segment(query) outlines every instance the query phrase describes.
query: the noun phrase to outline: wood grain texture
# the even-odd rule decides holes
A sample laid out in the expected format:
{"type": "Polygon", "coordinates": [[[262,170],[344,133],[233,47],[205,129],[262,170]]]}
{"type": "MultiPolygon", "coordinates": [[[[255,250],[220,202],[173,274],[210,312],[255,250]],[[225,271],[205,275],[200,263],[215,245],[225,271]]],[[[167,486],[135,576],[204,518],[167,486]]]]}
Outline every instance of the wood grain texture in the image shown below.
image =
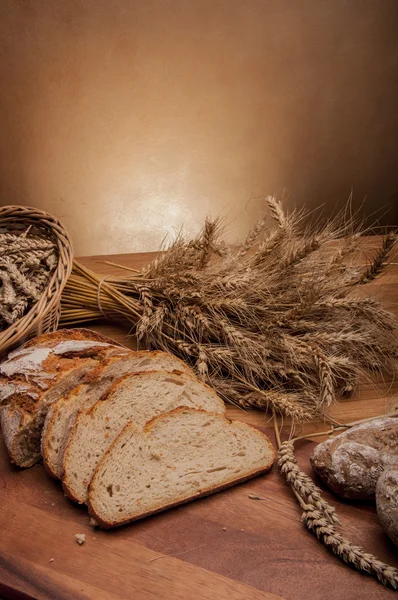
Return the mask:
{"type": "MultiPolygon", "coordinates": [[[[394,595],[372,579],[346,566],[326,550],[300,523],[300,511],[293,496],[275,468],[270,474],[234,488],[114,531],[102,532],[90,526],[85,508],[75,506],[63,496],[60,484],[49,477],[41,464],[25,471],[11,467],[1,442],[0,454],[0,595],[5,598],[36,598],[48,600],[153,598],[240,599],[339,600],[344,597],[353,600],[384,600],[394,595]],[[74,538],[75,533],[85,533],[88,539],[79,547],[74,538]],[[263,500],[252,500],[249,495],[259,496],[263,500]]],[[[370,504],[342,502],[325,490],[325,497],[337,507],[346,536],[390,564],[397,566],[396,550],[379,525],[374,507],[370,504]]],[[[373,384],[364,382],[356,395],[332,407],[334,417],[344,422],[379,414],[398,399],[398,386],[384,382],[373,384]]],[[[107,260],[138,268],[152,258],[152,254],[83,258],[84,264],[101,273],[123,273],[120,269],[97,262],[107,260]]],[[[373,286],[393,310],[397,311],[398,289],[398,270],[395,266],[373,286]]],[[[243,411],[235,407],[227,407],[228,415],[259,427],[274,439],[268,415],[257,411],[243,411]]],[[[134,349],[134,340],[127,337],[124,326],[100,322],[91,327],[134,349]]],[[[315,442],[306,439],[297,445],[297,456],[302,467],[310,474],[309,457],[315,442]]],[[[303,433],[325,430],[323,424],[308,424],[302,428],[303,433]]],[[[285,421],[283,432],[287,433],[291,426],[285,421]]]]}
{"type": "Polygon", "coordinates": [[[243,600],[248,594],[256,600],[277,600],[277,596],[249,588],[220,576],[171,558],[153,561],[158,555],[130,537],[123,550],[117,536],[113,539],[90,530],[86,518],[81,515],[77,521],[70,512],[67,518],[62,511],[48,511],[45,507],[27,506],[24,501],[7,499],[2,496],[1,527],[5,534],[2,543],[0,574],[1,581],[10,588],[20,590],[35,598],[50,598],[60,600],[87,599],[164,598],[187,598],[194,588],[196,597],[202,600],[219,597],[243,600]],[[85,544],[79,547],[73,536],[78,531],[87,535],[85,544]],[[29,509],[29,519],[26,523],[19,515],[29,509]]]}

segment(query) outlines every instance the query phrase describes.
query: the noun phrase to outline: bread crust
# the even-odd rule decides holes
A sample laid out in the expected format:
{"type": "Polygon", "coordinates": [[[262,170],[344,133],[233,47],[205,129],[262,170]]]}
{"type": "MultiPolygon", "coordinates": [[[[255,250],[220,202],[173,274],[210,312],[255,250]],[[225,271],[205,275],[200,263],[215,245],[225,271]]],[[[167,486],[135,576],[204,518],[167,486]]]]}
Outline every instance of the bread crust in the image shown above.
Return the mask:
{"type": "Polygon", "coordinates": [[[397,464],[389,469],[385,470],[378,480],[376,490],[376,499],[377,513],[381,524],[393,543],[398,547],[398,461],[397,464]]]}
{"type": "MultiPolygon", "coordinates": [[[[68,444],[65,450],[63,462],[64,462],[64,474],[69,471],[68,467],[68,463],[70,455],[70,451],[80,420],[81,415],[89,415],[94,416],[97,411],[104,402],[110,400],[119,387],[128,378],[134,379],[143,377],[147,378],[154,375],[165,374],[171,375],[186,376],[193,381],[198,382],[194,375],[188,372],[175,370],[171,371],[158,371],[154,370],[152,371],[139,372],[127,374],[118,379],[102,397],[88,410],[81,409],[78,413],[71,430],[68,444]]],[[[85,503],[75,495],[67,477],[63,477],[63,489],[65,494],[73,501],[79,503],[85,503]]],[[[223,400],[219,398],[215,391],[204,383],[205,388],[214,398],[219,404],[221,411],[225,414],[226,409],[223,400]]]]}
{"type": "Polygon", "coordinates": [[[1,425],[11,461],[21,467],[31,466],[40,459],[40,452],[35,450],[35,441],[40,432],[47,408],[51,403],[53,393],[67,393],[70,389],[70,376],[75,375],[79,384],[91,369],[97,367],[111,354],[119,355],[130,350],[95,332],[83,329],[61,330],[37,337],[9,355],[8,359],[2,363],[3,372],[0,376],[0,388],[3,392],[3,407],[7,408],[1,411],[1,425]],[[39,351],[39,360],[34,369],[30,371],[29,358],[39,351]],[[28,439],[31,447],[23,448],[28,439]],[[79,344],[73,342],[89,342],[89,345],[79,344]],[[27,359],[28,367],[23,364],[27,359]]]}
{"type": "Polygon", "coordinates": [[[114,340],[96,331],[85,328],[75,328],[71,329],[58,329],[57,331],[44,334],[31,339],[20,347],[24,349],[41,345],[45,345],[49,342],[65,341],[66,339],[75,340],[91,340],[105,343],[124,348],[125,346],[114,340]]]}
{"type": "Polygon", "coordinates": [[[79,329],[77,330],[59,330],[51,334],[45,334],[30,341],[10,354],[0,365],[3,370],[6,366],[15,364],[16,353],[22,353],[26,354],[25,350],[52,349],[62,342],[93,342],[92,346],[81,349],[66,351],[59,355],[55,355],[51,352],[43,358],[41,366],[46,375],[46,381],[40,381],[41,373],[18,371],[10,375],[0,373],[0,389],[10,385],[14,387],[14,391],[4,396],[3,404],[19,406],[34,411],[36,406],[40,401],[41,396],[59,379],[64,370],[64,364],[68,368],[73,367],[73,361],[77,365],[79,360],[105,354],[105,348],[114,347],[116,352],[128,350],[104,336],[88,330],[79,329]],[[95,342],[108,345],[95,346],[95,342]]]}
{"type": "Polygon", "coordinates": [[[58,417],[58,409],[66,403],[82,389],[87,384],[94,383],[100,378],[102,373],[113,363],[123,360],[133,352],[126,349],[126,353],[121,354],[107,358],[103,363],[90,370],[85,376],[82,382],[77,386],[71,389],[67,395],[60,398],[50,406],[42,431],[41,446],[41,452],[43,459],[43,463],[48,473],[56,479],[60,478],[53,468],[52,461],[49,454],[48,446],[53,429],[58,417]]]}
{"type": "Polygon", "coordinates": [[[127,524],[176,507],[194,500],[202,498],[224,490],[249,480],[255,477],[270,471],[275,461],[275,450],[269,438],[262,432],[253,426],[236,421],[232,421],[227,416],[214,413],[210,413],[204,410],[185,407],[179,407],[169,412],[156,416],[147,423],[141,433],[148,434],[160,422],[171,415],[186,411],[198,412],[213,416],[214,415],[222,419],[229,425],[233,423],[237,426],[241,427],[246,430],[249,428],[257,435],[265,440],[271,452],[271,457],[269,463],[260,469],[255,469],[244,476],[236,478],[227,483],[204,490],[193,496],[183,498],[177,501],[164,505],[160,505],[146,512],[131,518],[125,519],[119,522],[114,521],[112,522],[105,521],[96,511],[91,501],[95,476],[100,470],[108,455],[111,453],[119,438],[129,429],[135,428],[134,423],[130,422],[125,426],[101,459],[97,467],[89,486],[89,492],[87,505],[90,516],[95,519],[102,528],[107,529],[126,525],[127,524]]]}
{"type": "Polygon", "coordinates": [[[311,465],[319,477],[339,496],[350,499],[374,500],[377,481],[385,469],[398,460],[398,418],[392,417],[382,417],[359,425],[348,430],[337,436],[319,444],[315,449],[310,459],[311,465]]]}
{"type": "Polygon", "coordinates": [[[75,496],[72,490],[64,480],[62,480],[62,486],[64,494],[67,497],[72,501],[77,504],[85,504],[85,502],[80,500],[77,496],[75,496]]]}

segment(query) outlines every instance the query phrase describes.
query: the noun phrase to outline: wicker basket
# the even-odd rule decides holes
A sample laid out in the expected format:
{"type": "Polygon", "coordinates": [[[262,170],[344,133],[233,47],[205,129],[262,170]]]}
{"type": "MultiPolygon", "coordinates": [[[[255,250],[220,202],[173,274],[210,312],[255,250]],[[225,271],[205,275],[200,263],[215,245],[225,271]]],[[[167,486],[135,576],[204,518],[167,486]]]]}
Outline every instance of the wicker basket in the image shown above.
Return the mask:
{"type": "Polygon", "coordinates": [[[58,263],[39,301],[19,320],[0,333],[0,355],[12,347],[22,343],[31,337],[55,330],[58,325],[60,314],[60,299],[65,284],[71,272],[73,260],[73,250],[71,241],[64,227],[55,217],[39,209],[23,206],[6,206],[0,208],[0,227],[8,227],[12,230],[16,226],[33,226],[45,237],[51,239],[58,247],[58,263]]]}

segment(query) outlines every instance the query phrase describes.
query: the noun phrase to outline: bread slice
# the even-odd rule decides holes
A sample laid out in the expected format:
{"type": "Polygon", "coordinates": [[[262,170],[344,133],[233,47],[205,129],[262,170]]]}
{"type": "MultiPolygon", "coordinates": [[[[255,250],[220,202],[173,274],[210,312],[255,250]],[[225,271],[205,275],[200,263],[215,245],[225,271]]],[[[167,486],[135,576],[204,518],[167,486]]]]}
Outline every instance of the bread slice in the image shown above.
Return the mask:
{"type": "Polygon", "coordinates": [[[170,371],[178,369],[194,376],[188,366],[172,354],[159,351],[150,352],[146,351],[140,351],[110,358],[107,363],[97,369],[90,372],[83,383],[71,390],[69,394],[61,397],[49,407],[43,430],[41,444],[41,451],[45,467],[53,477],[61,478],[63,473],[63,461],[65,449],[69,439],[70,432],[78,412],[82,408],[87,410],[98,401],[103,394],[107,392],[113,383],[127,373],[147,371],[170,371]]]}
{"type": "Polygon", "coordinates": [[[15,351],[11,352],[6,360],[0,366],[0,396],[2,403],[0,414],[1,427],[11,460],[20,467],[31,466],[40,459],[40,440],[42,427],[48,407],[62,395],[67,394],[72,388],[81,383],[90,370],[94,369],[110,356],[126,354],[129,350],[113,343],[110,339],[88,330],[63,330],[37,337],[15,351]]]}
{"type": "Polygon", "coordinates": [[[100,461],[90,483],[88,504],[90,515],[104,528],[116,527],[237,484],[267,471],[272,467],[275,455],[271,442],[264,434],[248,425],[238,422],[232,422],[224,417],[199,410],[180,408],[153,419],[141,432],[132,422],[126,426],[100,461]]]}
{"type": "Polygon", "coordinates": [[[132,420],[138,428],[143,428],[147,422],[155,416],[181,406],[200,408],[216,413],[224,414],[225,408],[224,403],[211,388],[182,372],[152,372],[130,375],[115,383],[104,400],[99,400],[89,411],[80,413],[75,422],[64,457],[63,487],[67,495],[73,500],[80,503],[86,502],[89,483],[98,463],[113,441],[127,423],[132,420]]]}

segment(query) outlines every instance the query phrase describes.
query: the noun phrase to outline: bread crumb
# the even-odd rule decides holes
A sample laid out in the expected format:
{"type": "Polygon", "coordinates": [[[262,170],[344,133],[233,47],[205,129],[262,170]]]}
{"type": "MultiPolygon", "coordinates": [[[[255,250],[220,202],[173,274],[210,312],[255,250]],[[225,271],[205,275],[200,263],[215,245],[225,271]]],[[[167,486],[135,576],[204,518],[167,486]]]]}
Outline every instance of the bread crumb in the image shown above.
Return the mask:
{"type": "Polygon", "coordinates": [[[54,558],[50,558],[49,562],[51,563],[54,562],[55,559],[54,558]]]}
{"type": "Polygon", "coordinates": [[[97,521],[93,518],[91,516],[89,523],[90,525],[94,527],[98,526],[98,525],[97,521]]]}
{"type": "Polygon", "coordinates": [[[222,530],[222,531],[226,532],[224,531],[227,531],[227,528],[225,527],[223,527],[222,530]]]}
{"type": "Polygon", "coordinates": [[[86,535],[84,534],[75,534],[75,536],[76,542],[80,545],[84,544],[86,539],[86,535]]]}

